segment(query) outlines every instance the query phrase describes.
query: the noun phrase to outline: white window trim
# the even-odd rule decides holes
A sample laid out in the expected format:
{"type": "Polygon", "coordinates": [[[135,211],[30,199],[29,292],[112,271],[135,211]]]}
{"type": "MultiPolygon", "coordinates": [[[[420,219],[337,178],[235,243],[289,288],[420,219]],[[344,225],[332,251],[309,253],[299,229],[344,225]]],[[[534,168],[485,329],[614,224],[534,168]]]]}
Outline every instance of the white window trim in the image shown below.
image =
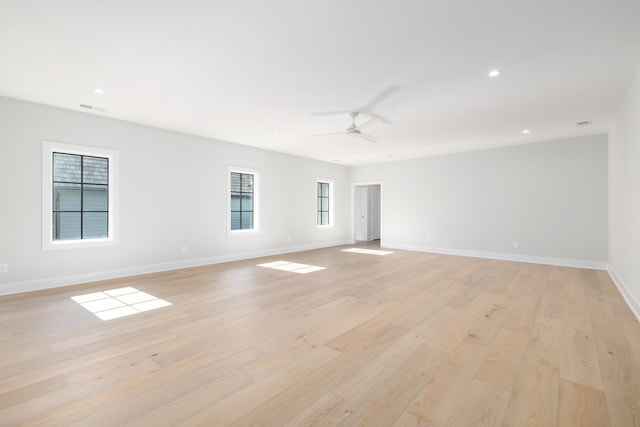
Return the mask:
{"type": "Polygon", "coordinates": [[[100,148],[43,141],[42,152],[42,251],[109,246],[118,244],[119,226],[119,151],[100,148]],[[53,152],[102,157],[109,159],[109,167],[108,222],[109,238],[56,241],[53,240],[52,223],[52,188],[53,184],[52,167],[53,152]]]}
{"type": "Polygon", "coordinates": [[[335,209],[334,204],[334,191],[335,183],[333,179],[321,178],[316,178],[315,183],[315,209],[314,207],[316,229],[323,230],[331,229],[335,228],[334,217],[334,213],[335,209]],[[317,225],[317,213],[318,212],[317,205],[317,189],[318,183],[329,183],[329,224],[325,225],[317,225]]]}
{"type": "Polygon", "coordinates": [[[260,222],[261,200],[261,170],[259,169],[228,165],[227,168],[227,236],[233,236],[254,235],[260,233],[260,222]],[[254,215],[253,222],[254,229],[234,230],[231,229],[231,172],[249,174],[254,175],[254,190],[253,211],[254,215]]]}

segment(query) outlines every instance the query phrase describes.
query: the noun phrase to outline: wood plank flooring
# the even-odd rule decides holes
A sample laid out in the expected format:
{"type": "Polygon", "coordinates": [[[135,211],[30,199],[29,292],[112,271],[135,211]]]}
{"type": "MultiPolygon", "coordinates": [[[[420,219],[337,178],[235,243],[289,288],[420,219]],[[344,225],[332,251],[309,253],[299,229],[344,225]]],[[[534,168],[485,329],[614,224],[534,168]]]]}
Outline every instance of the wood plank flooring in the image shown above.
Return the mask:
{"type": "MultiPolygon", "coordinates": [[[[0,425],[104,426],[119,425],[144,426],[214,425],[219,426],[545,426],[640,426],[640,326],[606,272],[531,264],[400,251],[385,256],[341,251],[348,246],[324,249],[134,277],[0,298],[0,425]],[[74,296],[130,286],[170,302],[170,306],[103,322],[70,298],[74,296]],[[279,260],[321,266],[327,269],[303,274],[256,266],[279,260]]],[[[376,245],[357,245],[368,250],[376,245]]]]}

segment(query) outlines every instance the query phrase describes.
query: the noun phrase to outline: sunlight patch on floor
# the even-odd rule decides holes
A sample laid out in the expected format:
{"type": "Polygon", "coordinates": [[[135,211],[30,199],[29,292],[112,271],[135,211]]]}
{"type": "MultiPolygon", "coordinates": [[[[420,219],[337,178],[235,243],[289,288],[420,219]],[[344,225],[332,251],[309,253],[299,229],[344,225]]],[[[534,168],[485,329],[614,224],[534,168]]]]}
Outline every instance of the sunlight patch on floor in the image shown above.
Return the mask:
{"type": "Polygon", "coordinates": [[[350,248],[348,249],[344,249],[341,251],[350,252],[367,254],[380,255],[387,255],[395,253],[391,251],[375,250],[370,249],[354,248],[350,248]]]}
{"type": "Polygon", "coordinates": [[[301,274],[305,274],[326,269],[325,267],[316,266],[297,263],[293,263],[285,261],[278,261],[269,263],[262,264],[258,264],[258,266],[262,267],[275,269],[293,272],[301,274]]]}
{"type": "Polygon", "coordinates": [[[116,289],[82,295],[72,297],[70,298],[102,320],[109,320],[172,305],[171,303],[131,287],[125,287],[116,289]]]}

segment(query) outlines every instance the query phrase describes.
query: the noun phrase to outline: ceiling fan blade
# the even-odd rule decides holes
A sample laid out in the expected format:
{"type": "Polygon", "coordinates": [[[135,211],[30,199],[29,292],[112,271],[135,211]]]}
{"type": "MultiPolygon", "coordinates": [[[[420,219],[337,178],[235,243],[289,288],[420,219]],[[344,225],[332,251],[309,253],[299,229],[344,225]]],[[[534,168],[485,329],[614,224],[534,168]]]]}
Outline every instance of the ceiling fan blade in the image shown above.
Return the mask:
{"type": "Polygon", "coordinates": [[[342,110],[318,112],[310,113],[311,116],[319,116],[334,115],[351,114],[355,112],[363,113],[373,118],[377,118],[384,123],[388,124],[392,123],[392,121],[378,114],[374,113],[376,106],[391,96],[401,88],[395,85],[388,87],[371,100],[371,101],[360,108],[353,110],[342,110]]]}
{"type": "Polygon", "coordinates": [[[357,134],[353,134],[353,135],[361,138],[371,142],[377,142],[377,138],[371,135],[364,133],[361,132],[357,134]]]}
{"type": "Polygon", "coordinates": [[[316,137],[323,136],[340,135],[347,135],[347,132],[337,132],[333,133],[329,133],[319,134],[310,135],[307,137],[316,137]]]}
{"type": "Polygon", "coordinates": [[[344,110],[342,111],[330,111],[320,112],[316,112],[309,114],[312,116],[318,116],[337,115],[342,115],[351,113],[351,110],[344,110]]]}
{"type": "Polygon", "coordinates": [[[360,129],[362,129],[373,125],[376,124],[381,121],[377,116],[366,121],[357,127],[360,129]]]}
{"type": "Polygon", "coordinates": [[[399,86],[390,86],[384,90],[373,99],[369,103],[362,107],[359,111],[367,112],[374,109],[381,102],[389,97],[399,89],[399,86]]]}
{"type": "Polygon", "coordinates": [[[373,118],[378,120],[386,124],[390,124],[394,123],[390,120],[372,111],[365,111],[364,113],[372,117],[373,118]]]}

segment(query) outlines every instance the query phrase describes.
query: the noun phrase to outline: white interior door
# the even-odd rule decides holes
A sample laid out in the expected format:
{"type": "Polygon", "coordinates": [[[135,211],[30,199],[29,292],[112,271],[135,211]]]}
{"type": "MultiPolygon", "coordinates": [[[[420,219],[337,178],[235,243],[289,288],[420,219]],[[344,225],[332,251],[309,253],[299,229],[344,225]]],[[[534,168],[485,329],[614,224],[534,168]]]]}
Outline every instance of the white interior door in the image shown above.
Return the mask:
{"type": "Polygon", "coordinates": [[[354,193],[355,237],[356,241],[367,241],[367,219],[368,197],[368,188],[365,186],[357,186],[354,193]]]}
{"type": "Polygon", "coordinates": [[[373,240],[380,239],[380,230],[381,226],[380,213],[381,206],[380,199],[380,192],[381,190],[380,185],[373,185],[369,187],[369,197],[368,222],[370,231],[368,240],[373,240]]]}
{"type": "Polygon", "coordinates": [[[358,185],[354,187],[354,236],[356,241],[369,241],[381,239],[381,184],[367,185],[358,185]]]}

